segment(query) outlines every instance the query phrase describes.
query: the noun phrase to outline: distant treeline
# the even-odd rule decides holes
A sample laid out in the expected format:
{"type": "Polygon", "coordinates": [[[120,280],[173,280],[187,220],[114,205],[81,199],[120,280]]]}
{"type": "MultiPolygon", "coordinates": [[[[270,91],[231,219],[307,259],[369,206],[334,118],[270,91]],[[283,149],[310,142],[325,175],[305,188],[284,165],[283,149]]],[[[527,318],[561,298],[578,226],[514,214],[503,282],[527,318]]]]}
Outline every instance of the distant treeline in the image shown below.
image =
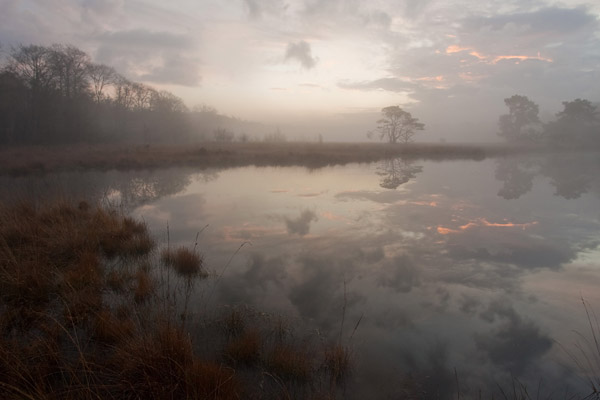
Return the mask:
{"type": "Polygon", "coordinates": [[[190,111],[180,98],[167,91],[159,91],[147,85],[128,80],[110,66],[93,63],[89,55],[74,46],[56,44],[49,47],[34,45],[22,45],[10,49],[0,61],[0,145],[120,142],[145,143],[183,142],[201,140],[232,141],[234,137],[233,129],[238,131],[238,140],[247,141],[255,136],[251,133],[246,133],[246,129],[257,131],[260,127],[237,119],[220,115],[213,108],[203,106],[190,111]]]}
{"type": "Polygon", "coordinates": [[[539,106],[524,95],[514,95],[504,100],[510,112],[499,117],[499,136],[503,137],[507,142],[518,143],[529,143],[563,148],[590,147],[596,148],[600,147],[600,113],[597,106],[585,99],[578,99],[563,102],[564,109],[556,114],[556,120],[544,123],[539,119],[539,106]]]}

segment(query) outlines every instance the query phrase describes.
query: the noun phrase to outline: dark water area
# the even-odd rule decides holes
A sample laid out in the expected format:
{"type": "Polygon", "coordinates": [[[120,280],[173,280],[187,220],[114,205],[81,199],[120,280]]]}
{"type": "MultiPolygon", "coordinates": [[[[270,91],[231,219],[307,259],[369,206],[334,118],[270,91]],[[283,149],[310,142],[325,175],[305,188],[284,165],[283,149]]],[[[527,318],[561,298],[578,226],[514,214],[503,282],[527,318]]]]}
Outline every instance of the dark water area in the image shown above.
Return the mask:
{"type": "Polygon", "coordinates": [[[565,397],[591,393],[586,375],[599,376],[600,370],[591,370],[584,358],[598,358],[600,354],[583,337],[592,337],[581,297],[592,307],[600,308],[600,156],[571,154],[529,158],[502,158],[479,161],[409,161],[397,159],[371,164],[355,164],[311,170],[305,168],[255,167],[201,171],[183,168],[128,172],[64,172],[51,175],[13,178],[1,177],[3,199],[33,198],[42,200],[57,197],[97,199],[121,206],[128,213],[145,221],[161,244],[179,244],[193,246],[197,238],[208,268],[218,277],[199,284],[194,306],[201,308],[206,300],[216,304],[245,305],[286,316],[329,337],[341,337],[353,350],[355,369],[347,390],[347,398],[402,398],[409,386],[423,398],[477,397],[499,391],[498,386],[511,390],[516,379],[527,386],[530,395],[565,397]]]}

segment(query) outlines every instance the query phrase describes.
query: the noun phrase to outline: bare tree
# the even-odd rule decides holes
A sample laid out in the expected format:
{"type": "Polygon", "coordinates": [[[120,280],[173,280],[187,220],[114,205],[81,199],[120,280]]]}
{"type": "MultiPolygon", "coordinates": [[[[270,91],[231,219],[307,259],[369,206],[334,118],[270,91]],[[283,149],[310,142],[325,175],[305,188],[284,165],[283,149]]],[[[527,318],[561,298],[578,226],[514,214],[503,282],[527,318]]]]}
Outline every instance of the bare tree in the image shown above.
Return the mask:
{"type": "Polygon", "coordinates": [[[73,99],[86,92],[89,86],[87,81],[88,77],[87,73],[90,62],[90,57],[83,51],[73,46],[57,45],[53,45],[49,51],[52,71],[58,89],[63,96],[68,99],[73,99]]]}
{"type": "Polygon", "coordinates": [[[165,112],[170,113],[183,113],[187,111],[187,108],[182,100],[178,97],[167,91],[162,90],[164,91],[154,92],[151,101],[151,108],[155,111],[165,112]]]}
{"type": "Polygon", "coordinates": [[[424,129],[424,124],[419,122],[417,118],[412,117],[412,115],[398,106],[390,106],[383,108],[381,111],[383,116],[384,117],[377,121],[378,125],[375,132],[369,132],[367,136],[372,137],[375,133],[381,140],[386,139],[391,143],[399,143],[397,142],[407,143],[411,142],[416,131],[424,129]]]}
{"type": "Polygon", "coordinates": [[[151,108],[152,104],[152,98],[158,93],[154,89],[150,87],[140,83],[133,83],[131,87],[133,96],[133,106],[135,110],[146,110],[151,108]]]}
{"type": "Polygon", "coordinates": [[[124,77],[118,74],[115,77],[115,104],[124,109],[132,109],[134,100],[133,99],[134,95],[133,90],[133,83],[128,80],[124,77]]]}
{"type": "Polygon", "coordinates": [[[92,91],[95,102],[99,104],[104,98],[104,89],[108,86],[114,84],[118,75],[114,68],[107,66],[103,64],[89,64],[87,68],[87,73],[92,83],[92,91]]]}
{"type": "MultiPolygon", "coordinates": [[[[56,44],[49,47],[33,45],[12,47],[8,53],[0,47],[0,143],[67,143],[95,139],[113,140],[111,139],[156,141],[175,140],[190,140],[192,132],[188,110],[180,98],[166,91],[158,91],[144,84],[132,82],[117,73],[112,67],[92,63],[86,53],[72,46],[56,44]]],[[[207,108],[200,110],[214,120],[222,118],[215,110],[207,108]]]]}
{"type": "Polygon", "coordinates": [[[34,94],[46,89],[50,88],[52,84],[53,76],[49,57],[50,53],[46,47],[34,45],[26,46],[20,45],[16,48],[13,48],[10,55],[10,59],[8,69],[16,75],[27,84],[34,94]]]}

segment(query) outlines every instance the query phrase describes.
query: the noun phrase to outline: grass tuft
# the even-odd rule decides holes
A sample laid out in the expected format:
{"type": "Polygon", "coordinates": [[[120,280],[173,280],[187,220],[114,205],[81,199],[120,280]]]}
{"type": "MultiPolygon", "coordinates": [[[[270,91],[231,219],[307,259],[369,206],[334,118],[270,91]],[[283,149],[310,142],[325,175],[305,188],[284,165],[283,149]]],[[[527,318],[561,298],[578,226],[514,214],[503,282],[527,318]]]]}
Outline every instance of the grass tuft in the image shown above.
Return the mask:
{"type": "Polygon", "coordinates": [[[134,299],[136,303],[142,303],[150,299],[154,292],[155,286],[150,274],[147,270],[143,268],[139,268],[135,275],[135,280],[134,299]]]}
{"type": "Polygon", "coordinates": [[[131,319],[124,316],[116,316],[110,311],[105,309],[100,311],[96,316],[94,327],[94,337],[98,340],[105,343],[113,344],[121,342],[132,337],[135,330],[135,324],[131,319]]]}
{"type": "Polygon", "coordinates": [[[305,382],[311,379],[313,372],[313,358],[306,350],[289,344],[277,344],[267,356],[266,365],[270,372],[283,379],[299,382],[305,382]]]}
{"type": "Polygon", "coordinates": [[[182,246],[173,250],[168,248],[164,249],[161,253],[161,260],[165,265],[173,268],[177,274],[183,277],[207,277],[208,275],[203,269],[203,257],[196,252],[182,246]]]}
{"type": "Polygon", "coordinates": [[[334,382],[339,383],[343,382],[349,374],[351,362],[350,357],[350,352],[348,348],[339,344],[335,344],[325,350],[324,357],[324,363],[323,365],[325,369],[329,374],[334,382]]]}
{"type": "Polygon", "coordinates": [[[241,336],[231,339],[225,348],[225,356],[235,362],[239,362],[247,365],[251,365],[256,363],[260,360],[262,339],[260,333],[255,330],[250,330],[243,333],[241,336]]]}
{"type": "Polygon", "coordinates": [[[206,278],[201,254],[183,247],[163,252],[153,259],[155,245],[144,224],[120,215],[117,211],[80,203],[59,202],[54,204],[34,206],[25,202],[10,207],[0,203],[0,392],[5,399],[96,399],[100,398],[205,399],[276,398],[281,391],[289,398],[308,398],[319,393],[319,384],[324,376],[345,376],[344,357],[334,352],[319,355],[310,341],[298,343],[282,318],[273,318],[245,307],[229,309],[224,315],[204,324],[195,324],[186,313],[195,278],[206,278]],[[184,291],[173,290],[166,276],[171,268],[184,280],[184,291]],[[328,369],[315,367],[323,356],[328,369]],[[170,310],[182,311],[183,324],[170,310]],[[159,268],[158,260],[170,268],[159,268]],[[193,342],[191,337],[198,338],[201,342],[193,342]],[[199,331],[189,331],[190,325],[199,331]]]}

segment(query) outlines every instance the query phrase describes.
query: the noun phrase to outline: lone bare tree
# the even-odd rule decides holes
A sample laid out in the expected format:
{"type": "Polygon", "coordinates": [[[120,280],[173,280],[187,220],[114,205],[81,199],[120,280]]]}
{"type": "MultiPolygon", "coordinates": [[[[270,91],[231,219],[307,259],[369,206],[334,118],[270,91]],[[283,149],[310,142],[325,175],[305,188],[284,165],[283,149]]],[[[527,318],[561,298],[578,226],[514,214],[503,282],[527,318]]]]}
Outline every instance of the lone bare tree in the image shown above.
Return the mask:
{"type": "Polygon", "coordinates": [[[383,108],[381,111],[383,116],[384,117],[377,121],[377,127],[375,132],[368,132],[368,137],[375,135],[379,136],[380,141],[386,139],[391,143],[408,143],[412,141],[416,131],[424,129],[424,124],[419,122],[417,118],[412,117],[412,115],[398,106],[391,106],[383,108]]]}

